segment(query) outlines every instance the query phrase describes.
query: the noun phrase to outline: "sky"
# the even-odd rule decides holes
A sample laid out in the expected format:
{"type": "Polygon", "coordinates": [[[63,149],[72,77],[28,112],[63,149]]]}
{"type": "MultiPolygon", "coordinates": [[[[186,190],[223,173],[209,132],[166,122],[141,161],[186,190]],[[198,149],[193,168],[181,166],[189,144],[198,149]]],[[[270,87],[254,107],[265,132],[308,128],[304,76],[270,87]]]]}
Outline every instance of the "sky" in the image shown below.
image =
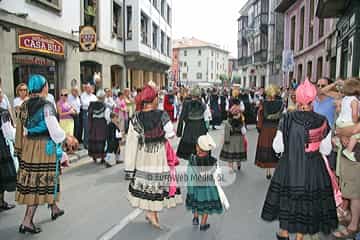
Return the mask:
{"type": "Polygon", "coordinates": [[[239,11],[246,2],[246,0],[173,0],[173,10],[174,14],[173,33],[173,38],[176,39],[184,37],[188,37],[189,38],[194,37],[204,41],[214,43],[219,45],[226,50],[230,51],[231,57],[237,57],[237,20],[239,16],[239,11]]]}

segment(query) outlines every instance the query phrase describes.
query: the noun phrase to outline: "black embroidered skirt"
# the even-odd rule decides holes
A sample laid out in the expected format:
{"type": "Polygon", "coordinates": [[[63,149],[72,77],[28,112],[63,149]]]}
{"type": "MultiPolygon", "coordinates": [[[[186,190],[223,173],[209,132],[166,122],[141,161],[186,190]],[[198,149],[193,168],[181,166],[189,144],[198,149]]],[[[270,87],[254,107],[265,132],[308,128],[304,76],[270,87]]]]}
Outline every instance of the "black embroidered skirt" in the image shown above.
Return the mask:
{"type": "Polygon", "coordinates": [[[16,172],[13,160],[11,156],[9,148],[6,144],[3,138],[0,138],[0,194],[4,191],[12,192],[15,191],[16,187],[16,172]]]}
{"type": "Polygon", "coordinates": [[[289,185],[290,179],[288,163],[287,159],[281,159],[270,184],[261,215],[262,219],[269,221],[279,220],[281,229],[287,230],[291,233],[314,234],[320,232],[328,234],[337,228],[338,224],[336,208],[331,181],[326,169],[325,163],[320,154],[310,155],[304,164],[305,169],[306,179],[304,186],[293,186],[289,185]]]}

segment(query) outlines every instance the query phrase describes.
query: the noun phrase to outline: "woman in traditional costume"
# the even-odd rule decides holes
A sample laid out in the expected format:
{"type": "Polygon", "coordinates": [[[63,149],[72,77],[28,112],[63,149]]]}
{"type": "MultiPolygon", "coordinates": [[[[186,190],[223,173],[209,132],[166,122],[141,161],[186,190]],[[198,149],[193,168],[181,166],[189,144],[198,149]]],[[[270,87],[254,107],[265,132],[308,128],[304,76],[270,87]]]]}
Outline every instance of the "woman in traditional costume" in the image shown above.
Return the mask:
{"type": "Polygon", "coordinates": [[[184,159],[188,160],[191,154],[196,154],[196,146],[197,140],[200,136],[204,135],[208,132],[204,118],[204,115],[206,108],[205,104],[202,103],[201,96],[201,91],[199,87],[195,87],[190,91],[191,99],[185,100],[183,104],[183,108],[179,119],[177,131],[177,136],[181,139],[177,151],[177,156],[184,159]],[[183,126],[185,122],[185,127],[183,126]]]}
{"type": "Polygon", "coordinates": [[[175,109],[174,102],[175,104],[175,97],[173,92],[169,92],[169,94],[166,94],[164,98],[163,108],[168,114],[172,122],[176,122],[175,109]]]}
{"type": "Polygon", "coordinates": [[[105,98],[105,94],[104,90],[98,90],[97,95],[98,101],[91,102],[89,106],[88,113],[89,121],[88,119],[89,128],[89,132],[88,155],[93,158],[95,163],[99,157],[101,159],[101,163],[106,164],[105,160],[106,152],[106,148],[105,148],[107,136],[107,123],[110,119],[110,109],[106,107],[106,105],[104,102],[105,98]]]}
{"type": "Polygon", "coordinates": [[[17,161],[13,155],[13,142],[15,139],[15,130],[12,125],[10,113],[6,109],[0,108],[0,212],[9,210],[14,208],[15,205],[7,203],[4,199],[4,195],[5,191],[10,192],[14,192],[16,189],[16,168],[13,160],[17,161]]]}
{"type": "Polygon", "coordinates": [[[260,105],[258,113],[258,118],[257,127],[259,134],[256,153],[255,159],[255,163],[258,167],[266,169],[266,175],[267,179],[271,179],[271,168],[276,168],[279,159],[272,147],[273,140],[276,134],[277,127],[279,123],[279,121],[283,114],[284,108],[283,102],[281,100],[277,100],[276,97],[279,93],[279,88],[274,85],[270,85],[265,92],[266,96],[266,100],[262,103],[260,105]]]}
{"type": "Polygon", "coordinates": [[[169,190],[169,182],[170,168],[168,163],[165,144],[167,139],[175,137],[174,128],[167,113],[158,109],[157,92],[153,87],[146,85],[141,94],[141,100],[143,104],[142,110],[135,113],[130,122],[129,129],[126,141],[125,154],[125,164],[126,178],[130,181],[128,191],[128,199],[132,207],[138,208],[146,211],[146,218],[153,227],[161,229],[158,216],[158,212],[166,208],[174,207],[181,202],[180,192],[170,197],[169,190]]]}
{"type": "Polygon", "coordinates": [[[210,99],[209,101],[212,117],[211,123],[213,131],[214,130],[216,130],[215,126],[217,126],[221,125],[222,121],[222,117],[221,102],[220,98],[216,89],[214,88],[211,95],[210,94],[210,99]]]}
{"type": "Polygon", "coordinates": [[[19,230],[20,234],[28,232],[34,234],[40,233],[41,229],[33,224],[33,219],[38,205],[48,204],[51,211],[51,219],[54,220],[63,215],[64,211],[58,208],[57,203],[60,198],[60,161],[63,155],[61,144],[66,138],[65,132],[60,126],[56,116],[56,111],[54,105],[45,99],[48,93],[48,84],[45,78],[41,75],[32,75],[28,82],[30,98],[22,104],[18,120],[16,132],[16,150],[20,159],[20,166],[17,178],[17,189],[15,198],[18,204],[27,205],[25,216],[19,230]]]}
{"type": "Polygon", "coordinates": [[[261,216],[265,221],[272,221],[279,220],[280,224],[280,231],[276,237],[281,240],[289,240],[289,234],[296,234],[296,240],[302,240],[306,234],[313,235],[320,232],[327,234],[331,233],[338,225],[336,206],[331,180],[323,156],[329,155],[331,150],[331,130],[325,117],[313,112],[312,102],[314,101],[317,94],[316,88],[307,80],[303,84],[298,87],[296,91],[296,97],[298,105],[298,111],[292,112],[285,115],[281,120],[273,143],[273,147],[276,153],[282,153],[281,159],[275,171],[268,190],[261,216]]]}

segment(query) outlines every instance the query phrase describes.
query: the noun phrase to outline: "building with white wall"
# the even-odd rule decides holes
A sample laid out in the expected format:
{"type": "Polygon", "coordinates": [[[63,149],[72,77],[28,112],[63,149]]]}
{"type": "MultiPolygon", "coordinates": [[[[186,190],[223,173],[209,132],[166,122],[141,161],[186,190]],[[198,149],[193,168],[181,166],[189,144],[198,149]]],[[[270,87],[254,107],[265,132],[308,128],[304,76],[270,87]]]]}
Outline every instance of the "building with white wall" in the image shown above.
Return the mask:
{"type": "Polygon", "coordinates": [[[202,83],[219,84],[223,83],[221,79],[228,78],[228,64],[229,52],[220,48],[218,45],[202,41],[195,38],[183,38],[178,40],[174,40],[173,48],[178,52],[176,61],[179,65],[173,67],[172,71],[179,75],[177,84],[191,86],[202,83]]]}
{"type": "Polygon", "coordinates": [[[139,87],[152,80],[160,86],[165,86],[166,71],[170,68],[171,64],[172,46],[171,47],[172,39],[172,0],[126,0],[126,12],[129,13],[129,7],[132,11],[131,17],[127,14],[125,24],[127,29],[125,34],[127,39],[125,47],[126,55],[126,65],[128,68],[128,78],[132,87],[139,87]]]}
{"type": "Polygon", "coordinates": [[[172,5],[170,0],[78,0],[74,1],[66,0],[2,0],[0,4],[0,76],[2,80],[2,87],[7,95],[11,97],[15,96],[15,86],[21,82],[26,82],[30,74],[39,73],[46,76],[50,84],[50,91],[57,96],[61,88],[70,88],[74,78],[78,84],[92,81],[95,72],[101,72],[102,80],[98,87],[107,87],[118,86],[122,88],[129,87],[140,87],[149,80],[154,80],[160,85],[164,85],[166,70],[170,67],[171,61],[171,33],[172,5]],[[79,50],[79,29],[81,25],[96,26],[97,38],[97,51],[83,52],[79,50]],[[148,21],[145,28],[142,16],[147,16],[148,21]],[[142,41],[145,34],[147,39],[146,44],[142,41]],[[152,26],[159,26],[156,32],[152,26]]]}

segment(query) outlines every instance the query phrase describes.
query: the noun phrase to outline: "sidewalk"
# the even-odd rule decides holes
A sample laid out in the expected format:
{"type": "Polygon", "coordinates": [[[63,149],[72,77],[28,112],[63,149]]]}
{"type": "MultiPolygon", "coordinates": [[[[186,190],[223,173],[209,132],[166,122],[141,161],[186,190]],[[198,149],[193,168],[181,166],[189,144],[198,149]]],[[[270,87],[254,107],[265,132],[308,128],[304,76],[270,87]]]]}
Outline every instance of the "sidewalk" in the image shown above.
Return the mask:
{"type": "Polygon", "coordinates": [[[86,149],[82,149],[77,151],[73,154],[69,154],[69,163],[72,164],[76,163],[88,157],[88,150],[86,149]]]}

